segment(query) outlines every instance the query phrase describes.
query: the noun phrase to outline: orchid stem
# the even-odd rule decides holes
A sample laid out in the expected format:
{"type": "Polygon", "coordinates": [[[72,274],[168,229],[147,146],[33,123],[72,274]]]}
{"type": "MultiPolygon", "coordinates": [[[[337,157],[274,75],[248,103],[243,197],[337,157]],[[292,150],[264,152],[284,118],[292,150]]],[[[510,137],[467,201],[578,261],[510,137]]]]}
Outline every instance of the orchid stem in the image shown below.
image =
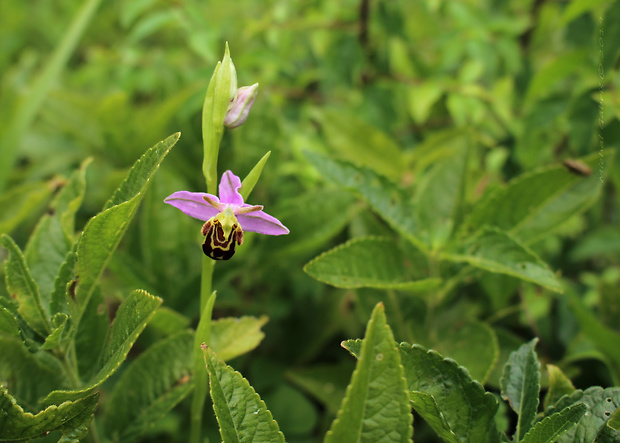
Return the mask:
{"type": "MultiPolygon", "coordinates": [[[[203,417],[204,405],[208,391],[208,374],[205,366],[201,347],[201,343],[210,343],[212,314],[216,296],[214,291],[206,297],[205,292],[201,292],[201,313],[199,322],[194,339],[194,356],[193,360],[194,372],[194,390],[191,408],[191,420],[190,443],[201,443],[201,428],[203,417]]],[[[211,278],[213,270],[213,261],[204,256],[203,265],[203,279],[202,290],[210,290],[211,284],[211,278]]]]}

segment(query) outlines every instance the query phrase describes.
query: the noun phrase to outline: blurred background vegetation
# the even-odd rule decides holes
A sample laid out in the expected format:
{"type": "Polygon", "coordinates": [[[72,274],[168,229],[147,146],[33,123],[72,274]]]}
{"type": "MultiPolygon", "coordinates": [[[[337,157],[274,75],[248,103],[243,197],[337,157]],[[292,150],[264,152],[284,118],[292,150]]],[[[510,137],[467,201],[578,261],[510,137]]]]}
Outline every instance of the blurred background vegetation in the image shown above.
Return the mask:
{"type": "MultiPolygon", "coordinates": [[[[593,344],[597,340],[580,329],[566,298],[507,277],[486,276],[459,288],[447,299],[443,317],[424,318],[429,297],[369,290],[342,290],[323,285],[303,273],[303,265],[319,253],[350,238],[369,234],[392,235],[390,230],[354,196],[327,183],[302,155],[304,150],[317,151],[371,167],[407,189],[416,190],[435,161],[451,156],[453,145],[470,143],[468,202],[473,204],[488,187],[498,186],[527,170],[618,147],[620,137],[619,69],[620,1],[426,0],[284,0],[212,2],[194,0],[0,1],[0,118],[2,181],[0,197],[0,232],[9,232],[22,247],[62,181],[88,157],[93,157],[79,227],[98,212],[135,160],[149,147],[178,130],[183,135],[157,175],[136,219],[107,272],[103,290],[111,312],[130,289],[143,288],[163,298],[165,308],[176,311],[177,324],[153,321],[132,352],[137,353],[173,330],[195,324],[198,316],[200,267],[200,223],[161,203],[164,197],[177,190],[203,191],[201,111],[206,86],[227,40],[242,85],[261,83],[258,98],[245,125],[225,133],[218,168],[244,176],[267,150],[273,152],[249,203],[258,202],[292,230],[285,239],[248,235],[232,261],[217,264],[214,285],[218,292],[215,316],[267,315],[266,336],[258,350],[232,362],[260,393],[291,442],[318,441],[330,424],[355,363],[339,345],[342,339],[361,336],[372,307],[378,300],[400,299],[405,312],[388,311],[388,320],[402,313],[410,323],[435,321],[437,330],[460,318],[477,319],[491,325],[499,357],[487,386],[497,386],[498,372],[510,351],[533,336],[540,336],[539,357],[562,366],[578,387],[613,384],[606,362],[610,359],[593,344]],[[84,5],[97,8],[55,72],[49,65],[84,5]],[[394,158],[412,158],[406,164],[394,158]]],[[[608,151],[601,155],[602,193],[589,211],[569,219],[556,233],[529,245],[561,273],[568,292],[576,294],[608,330],[620,332],[619,158],[608,151]]],[[[152,430],[145,440],[183,441],[189,407],[186,401],[152,430]]],[[[455,336],[444,334],[444,354],[458,349],[455,336]]],[[[213,440],[219,439],[215,423],[208,428],[213,440]]],[[[416,438],[423,438],[425,430],[416,424],[416,438]]],[[[428,345],[432,341],[421,334],[415,338],[428,345]]]]}

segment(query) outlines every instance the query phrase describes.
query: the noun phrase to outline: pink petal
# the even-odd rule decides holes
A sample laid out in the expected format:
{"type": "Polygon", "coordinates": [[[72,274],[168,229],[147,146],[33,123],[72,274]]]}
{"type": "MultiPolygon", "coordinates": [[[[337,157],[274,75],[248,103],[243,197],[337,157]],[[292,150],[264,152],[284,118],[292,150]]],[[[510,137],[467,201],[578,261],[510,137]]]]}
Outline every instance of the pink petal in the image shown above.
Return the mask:
{"type": "Polygon", "coordinates": [[[278,220],[274,217],[262,211],[256,211],[245,214],[240,214],[236,216],[241,226],[244,231],[255,232],[268,235],[281,235],[288,234],[289,230],[278,220]]]}
{"type": "Polygon", "coordinates": [[[191,217],[204,221],[206,221],[217,214],[219,210],[208,203],[203,197],[207,196],[215,202],[219,202],[219,198],[211,194],[185,191],[177,191],[166,198],[164,202],[169,204],[175,207],[191,217]]]}
{"type": "Polygon", "coordinates": [[[244,202],[243,198],[238,191],[241,186],[241,182],[238,176],[235,175],[229,170],[222,175],[221,181],[219,187],[219,195],[222,203],[231,204],[241,206],[244,202]]]}

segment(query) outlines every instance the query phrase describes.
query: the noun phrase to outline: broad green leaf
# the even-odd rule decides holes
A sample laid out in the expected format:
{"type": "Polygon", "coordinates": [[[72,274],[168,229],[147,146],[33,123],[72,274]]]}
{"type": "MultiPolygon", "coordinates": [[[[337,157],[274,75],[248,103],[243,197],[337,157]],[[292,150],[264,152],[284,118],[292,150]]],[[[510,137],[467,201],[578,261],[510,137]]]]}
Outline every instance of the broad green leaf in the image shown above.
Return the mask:
{"type": "Polygon", "coordinates": [[[407,388],[399,353],[390,328],[386,321],[383,304],[379,303],[375,308],[368,324],[356,368],[337,416],[325,438],[325,443],[350,441],[363,442],[394,441],[409,442],[413,434],[411,410],[407,388]]]}
{"type": "Polygon", "coordinates": [[[44,403],[55,403],[84,397],[96,388],[114,373],[125,359],[129,351],[138,337],[163,301],[141,290],[134,290],[119,307],[102,354],[101,366],[97,374],[83,386],[74,390],[57,390],[52,392],[44,399],[44,403]]]}
{"type": "Polygon", "coordinates": [[[7,288],[12,297],[16,299],[19,303],[19,307],[18,312],[30,327],[35,331],[42,336],[46,336],[52,330],[48,312],[47,313],[44,307],[39,293],[39,289],[31,274],[24,257],[20,249],[8,235],[2,235],[2,245],[9,251],[10,255],[5,264],[5,268],[7,288]]]}
{"type": "Polygon", "coordinates": [[[183,331],[158,342],[145,351],[128,366],[116,384],[106,404],[105,428],[114,441],[129,441],[142,434],[159,420],[192,390],[191,376],[193,360],[193,332],[183,331]]]}
{"type": "MultiPolygon", "coordinates": [[[[445,358],[433,351],[428,351],[420,346],[402,343],[399,347],[409,391],[420,392],[432,396],[436,403],[438,409],[443,415],[442,421],[448,423],[450,432],[457,436],[462,442],[486,441],[495,443],[499,439],[494,419],[498,406],[495,398],[491,393],[486,393],[481,385],[472,379],[466,369],[457,365],[453,360],[445,358]],[[446,389],[449,384],[452,388],[446,389]]],[[[414,407],[418,413],[432,412],[428,410],[417,409],[414,402],[414,407]]],[[[437,419],[432,413],[429,417],[429,424],[437,419]]]]}
{"type": "Polygon", "coordinates": [[[74,340],[74,344],[78,367],[78,371],[82,380],[89,380],[100,368],[98,365],[106,340],[110,326],[110,322],[108,318],[108,309],[104,297],[100,288],[97,288],[94,292],[86,306],[74,340]]]}
{"type": "Polygon", "coordinates": [[[586,12],[598,8],[611,0],[572,0],[568,6],[564,9],[563,14],[561,18],[561,24],[565,25],[572,20],[576,18],[580,15],[586,12]]]}
{"type": "Polygon", "coordinates": [[[332,181],[340,187],[355,192],[381,217],[394,229],[423,251],[425,251],[425,246],[418,236],[419,222],[414,216],[415,208],[409,195],[382,176],[367,168],[360,168],[350,163],[331,159],[321,154],[306,151],[305,155],[317,170],[328,180],[332,181]]]}
{"type": "MultiPolygon", "coordinates": [[[[455,435],[458,441],[467,442],[481,441],[495,442],[499,441],[499,435],[497,431],[494,418],[499,406],[494,395],[485,391],[481,384],[473,380],[466,369],[459,366],[453,359],[445,358],[435,351],[416,345],[401,343],[398,347],[404,369],[404,373],[414,408],[430,424],[438,427],[434,430],[440,435],[448,436],[455,435]],[[429,395],[433,400],[435,405],[430,404],[429,395]],[[447,390],[445,386],[452,386],[447,390]]],[[[359,359],[361,348],[361,340],[348,340],[341,345],[359,359]]]]}
{"type": "Polygon", "coordinates": [[[450,157],[435,165],[432,170],[425,175],[416,192],[415,208],[420,227],[419,236],[436,250],[447,242],[455,226],[460,222],[465,185],[464,181],[466,158],[466,148],[462,147],[450,157]]]}
{"type": "Polygon", "coordinates": [[[75,171],[52,202],[46,214],[44,214],[30,237],[24,252],[26,260],[39,289],[44,306],[48,309],[51,303],[51,295],[55,287],[55,281],[60,268],[65,261],[67,255],[75,241],[74,234],[74,223],[75,215],[82,202],[86,185],[85,180],[86,168],[91,161],[87,160],[82,164],[81,168],[75,171]]]}
{"type": "Polygon", "coordinates": [[[612,442],[616,442],[620,441],[620,409],[616,409],[616,411],[611,415],[610,419],[606,422],[604,427],[602,428],[597,436],[597,441],[605,442],[609,441],[612,442]]]}
{"type": "Polygon", "coordinates": [[[436,337],[431,347],[443,355],[453,359],[461,366],[466,368],[473,379],[484,385],[499,356],[499,345],[493,329],[486,324],[478,321],[462,320],[449,325],[442,325],[433,333],[436,337]]]}
{"type": "Polygon", "coordinates": [[[24,408],[31,411],[39,410],[39,400],[52,390],[64,384],[64,370],[59,360],[46,351],[33,351],[28,349],[21,337],[11,337],[0,333],[0,347],[1,351],[0,366],[0,372],[2,379],[2,385],[6,387],[24,408]]]}
{"type": "Polygon", "coordinates": [[[325,134],[325,139],[332,149],[339,157],[358,165],[368,167],[382,175],[394,179],[399,179],[405,169],[406,164],[403,160],[403,155],[400,148],[389,135],[372,126],[369,122],[363,120],[354,114],[342,109],[329,109],[324,108],[315,112],[325,134]]]}
{"type": "Polygon", "coordinates": [[[572,75],[582,69],[587,61],[587,51],[580,49],[567,52],[551,58],[549,62],[537,69],[530,82],[526,93],[525,100],[526,106],[532,106],[537,99],[548,95],[555,90],[554,86],[563,81],[567,76],[572,75]]]}
{"type": "Polygon", "coordinates": [[[579,422],[556,440],[556,443],[588,443],[596,441],[617,442],[620,438],[616,435],[615,439],[601,439],[601,434],[609,436],[606,424],[615,413],[620,405],[620,388],[611,388],[591,387],[584,391],[579,390],[568,396],[563,397],[552,407],[545,411],[545,415],[549,416],[557,411],[561,411],[570,406],[581,403],[585,403],[589,408],[588,413],[583,416],[579,422]]]}
{"type": "Polygon", "coordinates": [[[52,322],[54,328],[48,337],[46,338],[44,343],[41,348],[43,350],[51,350],[56,348],[59,346],[63,332],[65,331],[65,327],[67,323],[68,315],[64,313],[58,313],[53,317],[52,322]]]}
{"type": "Polygon", "coordinates": [[[524,344],[516,351],[512,353],[508,361],[504,367],[501,383],[502,396],[510,405],[513,410],[517,413],[518,417],[517,427],[515,433],[515,438],[517,442],[521,441],[532,426],[537,412],[539,402],[540,380],[540,366],[534,348],[538,339],[534,339],[528,343],[524,344]]]}
{"type": "Polygon", "coordinates": [[[149,324],[149,329],[153,329],[165,335],[171,335],[181,331],[190,327],[190,319],[172,309],[162,306],[156,312],[149,324]]]}
{"type": "Polygon", "coordinates": [[[511,235],[496,228],[484,227],[460,246],[458,251],[442,254],[442,258],[450,261],[467,263],[475,267],[496,273],[505,274],[538,284],[556,292],[563,292],[562,285],[551,271],[546,263],[541,260],[536,254],[511,235]]]}
{"type": "Polygon", "coordinates": [[[610,371],[616,385],[620,383],[620,350],[618,346],[620,342],[620,333],[617,332],[605,326],[583,302],[577,295],[571,292],[567,292],[570,307],[577,319],[580,327],[583,332],[591,341],[595,347],[607,358],[610,371]]]}
{"type": "MultiPolygon", "coordinates": [[[[507,186],[487,193],[474,207],[466,220],[466,226],[471,230],[477,230],[484,225],[495,226],[515,236],[525,242],[530,243],[542,238],[553,231],[572,216],[582,211],[594,202],[601,188],[601,182],[597,173],[586,177],[571,173],[563,165],[553,165],[536,171],[524,174],[509,182],[507,186]]],[[[600,154],[593,154],[579,160],[594,170],[598,169],[600,154]]]]}
{"type": "Polygon", "coordinates": [[[61,431],[63,435],[62,442],[77,442],[85,437],[88,425],[92,420],[94,412],[98,402],[99,394],[94,394],[85,398],[79,399],[74,402],[65,402],[59,405],[52,405],[35,415],[24,411],[4,387],[0,386],[0,436],[0,440],[21,441],[43,436],[52,431],[61,431]]]}
{"type": "Polygon", "coordinates": [[[221,437],[224,443],[237,442],[253,442],[257,441],[272,442],[284,442],[284,437],[265,404],[243,376],[219,359],[209,347],[203,349],[210,381],[210,392],[213,403],[213,407],[219,424],[221,437]]]}
{"type": "Polygon", "coordinates": [[[414,408],[424,419],[444,442],[453,443],[457,443],[461,441],[457,435],[450,429],[450,425],[447,421],[443,413],[441,412],[437,403],[432,395],[424,392],[416,391],[410,391],[410,399],[414,408]]]}
{"type": "Polygon", "coordinates": [[[267,239],[268,245],[282,255],[301,253],[318,249],[325,243],[342,231],[354,215],[360,210],[361,206],[355,196],[350,193],[332,189],[323,189],[306,193],[284,202],[278,209],[278,217],[290,230],[290,235],[267,239]]]}
{"type": "Polygon", "coordinates": [[[443,80],[438,80],[428,79],[421,84],[412,85],[408,90],[407,98],[408,110],[411,116],[416,123],[421,124],[425,122],[433,105],[441,98],[447,86],[443,80]]]}
{"type": "Polygon", "coordinates": [[[0,194],[0,206],[2,210],[0,213],[0,234],[9,233],[42,206],[52,193],[53,187],[52,183],[40,181],[42,182],[28,182],[18,186],[13,187],[0,194]]]}
{"type": "Polygon", "coordinates": [[[257,347],[265,336],[261,329],[269,320],[267,316],[255,317],[245,316],[240,318],[222,318],[212,321],[211,332],[210,346],[217,354],[220,359],[226,361],[246,353],[257,347]]]}
{"type": "Polygon", "coordinates": [[[565,395],[569,395],[573,393],[575,389],[570,379],[562,372],[560,368],[554,365],[548,364],[546,365],[549,376],[549,387],[544,399],[544,408],[546,409],[550,406],[556,403],[559,399],[565,395]]]}
{"type": "Polygon", "coordinates": [[[377,237],[365,237],[354,239],[320,255],[305,265],[304,271],[317,280],[337,287],[348,288],[356,288],[367,287],[383,289],[395,289],[425,291],[438,286],[440,280],[426,278],[416,279],[415,271],[419,271],[418,262],[426,266],[420,254],[408,254],[393,240],[377,237]]]}
{"type": "Polygon", "coordinates": [[[14,338],[19,339],[20,337],[19,324],[17,319],[9,310],[2,306],[0,306],[0,335],[5,336],[10,338],[14,338]]]}
{"type": "Polygon", "coordinates": [[[121,240],[142,199],[152,177],[169,151],[179,138],[180,134],[176,133],[149,149],[133,166],[126,179],[105,206],[104,211],[89,220],[79,240],[77,250],[77,279],[76,298],[79,306],[76,312],[72,312],[72,318],[77,322],[94,289],[95,285],[121,240]]]}
{"type": "Polygon", "coordinates": [[[253,168],[242,181],[239,191],[245,201],[246,201],[254,188],[271,153],[269,150],[257,163],[253,168]]]}
{"type": "Polygon", "coordinates": [[[521,440],[522,443],[552,443],[557,441],[558,437],[566,432],[578,423],[588,410],[586,403],[578,403],[546,417],[534,425],[521,440]]]}

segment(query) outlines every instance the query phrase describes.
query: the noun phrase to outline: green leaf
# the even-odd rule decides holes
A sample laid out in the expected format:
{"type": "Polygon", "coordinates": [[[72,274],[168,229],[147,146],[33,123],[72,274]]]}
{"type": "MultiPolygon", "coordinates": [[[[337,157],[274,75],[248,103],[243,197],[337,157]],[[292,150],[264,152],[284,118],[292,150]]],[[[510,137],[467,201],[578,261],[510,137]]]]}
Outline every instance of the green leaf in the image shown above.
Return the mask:
{"type": "Polygon", "coordinates": [[[211,330],[210,346],[217,354],[220,359],[226,361],[246,353],[257,347],[265,336],[261,329],[269,320],[267,316],[262,316],[258,318],[247,316],[239,318],[223,318],[212,321],[211,330]]]}
{"type": "Polygon", "coordinates": [[[0,335],[5,336],[10,338],[14,338],[19,339],[20,335],[19,324],[17,319],[9,310],[2,306],[0,306],[0,335]]]}
{"type": "Polygon", "coordinates": [[[76,292],[76,297],[78,304],[77,312],[72,312],[72,316],[77,323],[93,291],[94,287],[123,236],[142,199],[151,179],[159,167],[164,158],[181,135],[176,133],[152,147],[134,164],[126,179],[105,206],[104,211],[89,220],[79,240],[77,250],[77,274],[78,282],[76,292]]]}
{"type": "Polygon", "coordinates": [[[333,160],[326,156],[306,150],[305,155],[313,166],[327,179],[332,181],[339,186],[355,192],[381,217],[394,229],[406,238],[422,251],[426,249],[418,234],[419,228],[419,221],[413,216],[416,212],[409,196],[399,188],[384,177],[369,169],[358,167],[348,162],[333,160]]]}
{"type": "Polygon", "coordinates": [[[562,396],[571,394],[576,390],[568,377],[563,373],[559,367],[549,364],[546,365],[549,376],[549,387],[544,399],[544,408],[546,409],[557,402],[562,396]]]}
{"type": "Polygon", "coordinates": [[[2,354],[0,361],[0,372],[2,379],[2,385],[9,389],[14,397],[28,410],[33,411],[38,410],[40,398],[46,395],[52,390],[65,383],[64,376],[64,371],[58,359],[47,352],[41,351],[33,351],[27,348],[21,337],[12,337],[0,334],[0,347],[2,354]]]}
{"type": "Polygon", "coordinates": [[[81,168],[75,171],[51,204],[46,214],[41,219],[30,237],[24,253],[26,260],[37,283],[45,309],[50,309],[51,297],[55,287],[55,281],[61,267],[66,260],[67,255],[75,241],[74,226],[75,215],[82,202],[86,184],[85,179],[86,169],[91,160],[87,160],[82,164],[81,168]]]}
{"type": "Polygon", "coordinates": [[[210,391],[214,410],[219,424],[221,437],[224,443],[235,442],[253,442],[257,441],[272,442],[285,442],[284,437],[265,404],[243,376],[219,359],[209,347],[203,349],[210,381],[210,391]]]}
{"type": "Polygon", "coordinates": [[[534,348],[538,340],[533,339],[512,353],[508,361],[504,367],[502,378],[500,382],[501,386],[502,396],[510,405],[513,410],[517,413],[518,417],[517,427],[515,433],[515,439],[518,443],[531,428],[537,412],[539,402],[540,380],[540,366],[534,348]]]}
{"type": "MultiPolygon", "coordinates": [[[[425,418],[430,425],[442,423],[448,423],[448,431],[443,425],[439,428],[434,428],[439,435],[455,434],[462,442],[484,441],[489,442],[497,442],[499,438],[494,419],[498,406],[497,401],[492,393],[486,393],[481,385],[473,380],[466,369],[459,366],[454,360],[445,358],[436,352],[427,350],[421,346],[402,343],[399,347],[409,391],[418,392],[432,396],[436,404],[435,410],[440,411],[444,416],[437,416],[433,409],[429,409],[428,400],[423,403],[413,403],[414,408],[425,418]],[[450,385],[450,389],[445,388],[450,385]]],[[[421,400],[419,395],[416,400],[421,400]]]]}
{"type": "Polygon", "coordinates": [[[568,6],[564,9],[563,14],[561,20],[561,26],[563,26],[580,15],[586,12],[598,8],[611,0],[572,0],[568,6]]]}
{"type": "Polygon", "coordinates": [[[430,172],[425,175],[416,192],[417,196],[415,201],[416,217],[419,221],[420,227],[419,235],[425,243],[436,249],[444,245],[449,238],[454,228],[460,221],[460,215],[464,194],[465,184],[464,180],[466,160],[466,149],[461,146],[452,156],[436,164],[430,172]]]}
{"type": "Polygon", "coordinates": [[[162,306],[156,312],[149,324],[149,329],[153,329],[165,335],[171,335],[181,331],[190,327],[191,320],[173,309],[162,306]]]}
{"type": "Polygon", "coordinates": [[[538,284],[556,292],[563,292],[562,285],[551,271],[546,263],[541,260],[536,254],[511,235],[496,228],[484,227],[477,232],[474,236],[466,240],[455,253],[448,253],[442,254],[442,258],[450,261],[467,263],[475,267],[496,273],[505,274],[538,284]]]}
{"type": "Polygon", "coordinates": [[[106,404],[105,428],[114,441],[129,441],[142,434],[151,427],[192,391],[193,385],[191,378],[193,359],[192,347],[194,338],[192,331],[184,331],[157,342],[144,352],[129,365],[116,384],[106,404]]]}
{"type": "Polygon", "coordinates": [[[420,84],[412,85],[408,90],[407,105],[408,103],[408,111],[415,122],[422,125],[426,120],[432,107],[442,96],[447,86],[443,80],[438,80],[428,79],[420,84]]]}
{"type": "Polygon", "coordinates": [[[78,368],[78,372],[82,380],[89,380],[100,368],[100,358],[107,339],[110,324],[106,302],[100,288],[97,288],[90,299],[88,304],[85,309],[74,340],[75,353],[77,358],[78,368]]]}
{"type": "Polygon", "coordinates": [[[613,429],[617,431],[620,431],[620,409],[616,409],[616,410],[612,415],[610,419],[608,420],[607,425],[608,426],[613,429]]]}
{"type": "Polygon", "coordinates": [[[362,345],[358,362],[337,417],[333,423],[325,438],[326,443],[347,441],[366,442],[389,441],[411,442],[413,432],[411,408],[402,366],[392,332],[386,321],[383,304],[379,303],[375,308],[367,326],[366,335],[362,345]]]}
{"type": "Polygon", "coordinates": [[[28,182],[18,186],[13,187],[0,195],[0,206],[3,210],[0,213],[0,234],[9,233],[37,210],[49,197],[53,190],[53,185],[49,182],[28,182]]]}
{"type": "Polygon", "coordinates": [[[579,442],[588,443],[596,441],[616,442],[620,440],[617,435],[612,439],[603,439],[602,436],[609,435],[606,424],[615,413],[620,405],[620,388],[611,388],[591,387],[584,391],[580,390],[576,391],[572,394],[561,399],[552,407],[545,411],[545,415],[549,416],[557,411],[561,411],[570,406],[581,403],[585,403],[589,408],[588,413],[583,416],[579,422],[556,440],[556,443],[575,443],[579,442]]]}
{"type": "MultiPolygon", "coordinates": [[[[498,188],[486,194],[473,208],[465,222],[468,229],[477,230],[484,225],[492,225],[510,233],[525,242],[532,243],[551,233],[572,216],[584,210],[594,202],[601,188],[601,182],[597,173],[586,177],[571,173],[563,165],[554,165],[521,175],[513,180],[505,188],[498,188]]],[[[594,170],[598,169],[600,154],[593,154],[579,160],[594,170]]]]}
{"type": "Polygon", "coordinates": [[[269,246],[273,245],[278,254],[285,255],[317,250],[325,243],[342,231],[354,215],[360,210],[360,206],[356,198],[350,193],[335,189],[322,189],[306,193],[284,202],[278,209],[278,218],[291,230],[289,235],[267,239],[269,246]]]}
{"type": "Polygon", "coordinates": [[[578,423],[588,410],[587,404],[582,403],[578,403],[546,417],[534,425],[521,440],[522,443],[551,443],[556,442],[559,437],[578,423]]]}
{"type": "Polygon", "coordinates": [[[451,430],[450,425],[441,411],[434,397],[430,394],[424,392],[414,391],[410,391],[410,399],[414,408],[425,420],[443,441],[450,443],[457,443],[461,441],[457,435],[451,430]]]}
{"type": "Polygon", "coordinates": [[[426,264],[421,254],[408,254],[394,241],[389,239],[377,237],[365,237],[354,239],[320,255],[305,265],[304,271],[317,280],[340,288],[356,288],[367,287],[383,289],[393,289],[425,291],[438,286],[440,281],[436,279],[423,278],[415,279],[416,275],[414,271],[420,271],[419,263],[426,264]]]}
{"type": "Polygon", "coordinates": [[[31,274],[24,257],[20,249],[8,235],[1,235],[2,245],[9,251],[10,255],[5,264],[5,268],[7,288],[12,297],[18,301],[19,305],[18,312],[30,327],[40,335],[45,337],[52,330],[48,314],[44,308],[40,296],[38,287],[31,274]]]}
{"type": "MultiPolygon", "coordinates": [[[[457,441],[470,442],[479,441],[498,442],[499,438],[494,418],[498,408],[497,400],[493,394],[485,392],[481,384],[473,380],[466,369],[459,366],[453,359],[445,358],[435,351],[416,345],[401,343],[398,347],[404,369],[404,373],[414,408],[438,434],[450,441],[457,441]],[[451,389],[444,388],[451,385],[451,389]]],[[[354,355],[359,358],[362,340],[347,340],[341,344],[354,355]]]]}
{"type": "Polygon", "coordinates": [[[616,410],[606,422],[599,432],[596,441],[599,442],[616,442],[620,441],[620,409],[616,409],[616,410]]]}
{"type": "Polygon", "coordinates": [[[499,347],[497,338],[492,328],[486,324],[481,322],[468,320],[461,320],[448,325],[441,325],[433,334],[437,336],[432,346],[435,350],[445,356],[453,359],[461,366],[466,368],[474,380],[484,384],[495,365],[499,356],[499,347]]]}
{"type": "Polygon", "coordinates": [[[246,201],[254,188],[271,153],[269,150],[257,163],[253,168],[242,181],[239,191],[245,201],[246,201]]]}
{"type": "Polygon", "coordinates": [[[608,365],[613,379],[616,385],[620,383],[620,349],[617,347],[620,342],[620,334],[604,325],[585,304],[577,295],[571,292],[567,292],[570,307],[576,317],[580,327],[584,334],[591,340],[593,344],[608,360],[608,365]]]}
{"type": "Polygon", "coordinates": [[[101,366],[97,374],[87,383],[79,389],[71,390],[57,390],[50,393],[42,402],[46,403],[55,403],[84,397],[100,385],[115,372],[124,360],[136,340],[162,302],[160,298],[151,295],[141,290],[134,290],[120,306],[113,323],[103,352],[101,366]]]}
{"type": "Polygon", "coordinates": [[[68,313],[69,307],[68,303],[69,299],[73,300],[75,297],[75,292],[77,281],[73,279],[76,277],[75,272],[77,256],[76,254],[77,242],[76,242],[67,254],[64,261],[60,267],[54,283],[54,288],[51,294],[50,301],[50,310],[52,315],[61,312],[68,313]]]}
{"type": "Polygon", "coordinates": [[[61,313],[57,313],[53,318],[53,322],[54,328],[50,334],[46,339],[44,343],[41,348],[43,350],[51,350],[56,348],[60,345],[61,338],[66,326],[68,318],[67,314],[61,313]]]}
{"type": "Polygon", "coordinates": [[[99,393],[78,400],[74,402],[65,402],[59,405],[52,405],[35,415],[24,411],[4,387],[0,385],[0,440],[7,440],[14,441],[27,440],[45,435],[52,431],[61,431],[63,435],[62,442],[77,441],[85,436],[87,426],[92,420],[94,412],[98,402],[99,393]]]}
{"type": "Polygon", "coordinates": [[[357,113],[352,113],[342,109],[330,109],[325,107],[320,110],[316,110],[315,116],[319,121],[325,134],[325,139],[335,153],[342,158],[355,164],[373,169],[378,174],[395,179],[400,178],[406,167],[406,163],[403,159],[402,151],[390,136],[359,117],[357,113]]]}
{"type": "Polygon", "coordinates": [[[580,49],[564,53],[551,58],[547,63],[535,72],[529,84],[525,97],[526,106],[531,106],[537,99],[547,96],[554,90],[554,86],[563,81],[567,76],[572,75],[582,69],[587,61],[587,51],[580,49]]]}

